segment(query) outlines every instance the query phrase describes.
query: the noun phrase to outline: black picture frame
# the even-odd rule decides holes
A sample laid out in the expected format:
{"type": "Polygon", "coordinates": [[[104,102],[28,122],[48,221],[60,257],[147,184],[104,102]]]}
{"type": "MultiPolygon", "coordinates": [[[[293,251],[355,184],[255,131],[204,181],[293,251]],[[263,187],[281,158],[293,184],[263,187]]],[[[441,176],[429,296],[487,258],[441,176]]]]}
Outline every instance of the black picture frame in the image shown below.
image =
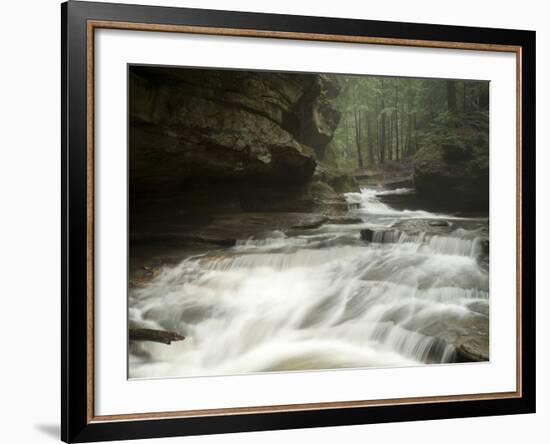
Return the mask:
{"type": "Polygon", "coordinates": [[[535,412],[535,92],[535,32],[528,31],[359,20],[162,7],[69,1],[61,5],[62,102],[62,158],[61,163],[62,215],[62,326],[61,439],[66,442],[83,442],[300,428],[529,413],[535,412]],[[271,32],[360,37],[436,42],[457,42],[488,45],[510,45],[520,48],[521,104],[521,118],[520,164],[521,246],[520,268],[521,316],[520,342],[521,394],[508,398],[429,402],[265,412],[243,412],[225,415],[96,421],[90,414],[89,377],[93,369],[88,358],[90,337],[94,330],[87,297],[89,289],[89,193],[87,147],[89,143],[87,96],[88,58],[87,46],[88,24],[90,20],[263,31],[271,32]]]}

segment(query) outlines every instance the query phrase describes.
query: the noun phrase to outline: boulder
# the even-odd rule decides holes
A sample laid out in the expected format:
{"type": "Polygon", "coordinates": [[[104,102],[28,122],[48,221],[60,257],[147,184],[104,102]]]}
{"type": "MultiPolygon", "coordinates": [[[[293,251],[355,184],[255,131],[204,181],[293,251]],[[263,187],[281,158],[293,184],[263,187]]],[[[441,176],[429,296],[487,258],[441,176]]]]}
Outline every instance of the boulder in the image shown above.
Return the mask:
{"type": "Polygon", "coordinates": [[[350,192],[359,192],[359,185],[354,175],[350,174],[349,172],[343,171],[335,167],[332,167],[325,164],[318,164],[314,172],[314,179],[327,183],[337,192],[341,193],[350,192]]]}
{"type": "Polygon", "coordinates": [[[474,211],[483,210],[488,211],[489,193],[489,176],[488,167],[482,170],[473,169],[467,162],[459,162],[452,164],[442,160],[421,160],[415,164],[415,172],[414,181],[417,192],[439,206],[443,209],[447,208],[455,210],[474,211]]]}
{"type": "Polygon", "coordinates": [[[489,116],[487,112],[472,112],[459,117],[451,115],[441,119],[438,125],[424,129],[419,140],[419,148],[414,157],[414,184],[419,194],[440,205],[454,210],[471,211],[488,211],[489,191],[489,116]]]}
{"type": "Polygon", "coordinates": [[[429,336],[438,337],[454,347],[455,351],[454,362],[481,362],[489,360],[489,329],[488,304],[478,302],[476,307],[470,306],[472,313],[466,316],[450,317],[443,316],[439,319],[420,327],[417,331],[422,334],[429,336]]]}
{"type": "Polygon", "coordinates": [[[466,341],[462,342],[456,347],[457,361],[460,362],[483,362],[489,360],[489,347],[488,340],[485,340],[485,338],[477,339],[473,338],[466,341]]]}

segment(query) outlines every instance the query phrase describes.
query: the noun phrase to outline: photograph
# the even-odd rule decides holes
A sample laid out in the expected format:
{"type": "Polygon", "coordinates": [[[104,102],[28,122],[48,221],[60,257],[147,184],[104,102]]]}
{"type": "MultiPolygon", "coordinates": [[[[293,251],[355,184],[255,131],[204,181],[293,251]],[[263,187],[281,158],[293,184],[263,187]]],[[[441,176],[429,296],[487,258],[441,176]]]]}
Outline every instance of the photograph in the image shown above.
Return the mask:
{"type": "Polygon", "coordinates": [[[127,309],[128,339],[127,369],[129,379],[216,376],[257,373],[484,363],[490,362],[489,225],[489,142],[490,80],[423,78],[340,73],[292,72],[182,66],[127,64],[127,131],[128,278],[127,309]]]}

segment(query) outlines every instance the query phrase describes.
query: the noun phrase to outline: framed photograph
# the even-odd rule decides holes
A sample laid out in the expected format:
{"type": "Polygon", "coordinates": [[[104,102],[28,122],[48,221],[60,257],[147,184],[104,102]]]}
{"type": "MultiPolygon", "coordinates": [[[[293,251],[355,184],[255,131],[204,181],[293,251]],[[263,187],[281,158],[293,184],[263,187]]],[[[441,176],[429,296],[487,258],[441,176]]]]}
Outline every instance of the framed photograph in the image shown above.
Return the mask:
{"type": "Polygon", "coordinates": [[[525,31],[68,1],[62,5],[62,440],[80,442],[526,413],[535,412],[535,32],[525,31]]]}

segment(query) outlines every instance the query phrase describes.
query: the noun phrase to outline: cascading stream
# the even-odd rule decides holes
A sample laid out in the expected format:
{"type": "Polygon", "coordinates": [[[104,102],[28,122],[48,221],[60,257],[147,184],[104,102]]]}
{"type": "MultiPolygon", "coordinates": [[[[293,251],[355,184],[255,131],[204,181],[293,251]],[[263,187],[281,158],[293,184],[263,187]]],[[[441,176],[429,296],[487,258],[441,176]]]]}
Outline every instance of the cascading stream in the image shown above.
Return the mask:
{"type": "Polygon", "coordinates": [[[460,219],[424,211],[396,210],[379,199],[387,193],[408,193],[407,189],[390,190],[367,188],[346,195],[354,216],[359,216],[363,222],[349,225],[327,225],[292,236],[274,231],[269,238],[241,240],[233,247],[189,258],[174,267],[166,268],[150,283],[130,290],[129,301],[130,325],[178,332],[187,338],[169,346],[147,342],[131,345],[130,377],[152,377],[218,375],[241,373],[356,367],[401,366],[453,362],[460,360],[459,345],[481,335],[488,341],[489,279],[483,244],[486,240],[486,220],[460,219]],[[451,221],[447,229],[430,228],[429,221],[451,221]],[[361,240],[361,229],[374,230],[372,242],[361,240]],[[399,228],[406,220],[407,230],[399,228]]]}

